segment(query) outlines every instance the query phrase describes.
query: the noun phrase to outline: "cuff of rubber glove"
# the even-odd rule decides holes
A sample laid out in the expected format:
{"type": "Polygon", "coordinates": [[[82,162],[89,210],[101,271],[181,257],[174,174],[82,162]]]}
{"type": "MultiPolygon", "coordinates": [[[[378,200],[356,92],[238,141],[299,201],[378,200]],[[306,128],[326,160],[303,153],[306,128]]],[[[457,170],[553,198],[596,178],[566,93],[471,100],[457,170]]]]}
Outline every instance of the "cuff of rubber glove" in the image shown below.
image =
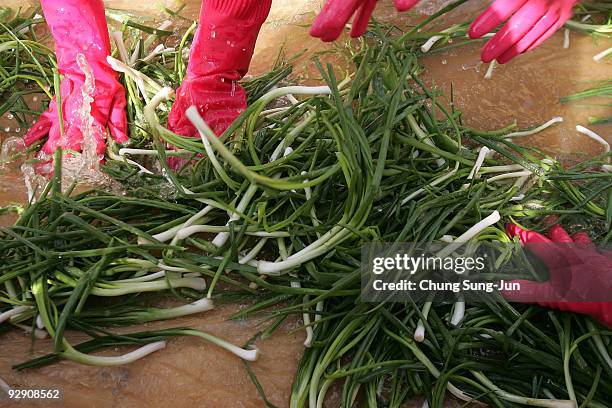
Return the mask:
{"type": "Polygon", "coordinates": [[[204,0],[202,6],[202,14],[201,18],[208,19],[216,17],[214,16],[229,17],[261,25],[266,19],[269,13],[271,6],[271,0],[204,0]]]}
{"type": "Polygon", "coordinates": [[[232,72],[237,73],[240,79],[248,70],[260,29],[268,14],[271,6],[271,0],[242,0],[234,1],[204,0],[200,14],[199,25],[192,46],[188,68],[188,77],[206,76],[232,72]]]}
{"type": "Polygon", "coordinates": [[[600,302],[597,311],[592,316],[600,322],[610,328],[612,328],[612,302],[600,302]]]}
{"type": "Polygon", "coordinates": [[[577,313],[591,316],[593,318],[608,327],[612,328],[612,302],[539,302],[541,306],[555,308],[561,311],[577,313]]]}

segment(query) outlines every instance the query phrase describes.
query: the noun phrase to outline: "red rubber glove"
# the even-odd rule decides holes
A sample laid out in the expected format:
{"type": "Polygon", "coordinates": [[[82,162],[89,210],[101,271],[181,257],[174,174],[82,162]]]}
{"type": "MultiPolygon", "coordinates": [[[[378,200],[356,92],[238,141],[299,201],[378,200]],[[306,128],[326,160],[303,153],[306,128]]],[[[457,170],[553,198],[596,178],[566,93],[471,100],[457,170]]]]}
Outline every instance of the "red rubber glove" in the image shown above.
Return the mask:
{"type": "Polygon", "coordinates": [[[519,292],[504,291],[504,295],[508,300],[520,302],[532,302],[538,299],[543,301],[536,301],[541,306],[553,308],[560,310],[590,315],[607,326],[612,327],[612,302],[576,301],[582,299],[597,298],[602,299],[612,294],[612,254],[598,252],[586,233],[580,232],[571,237],[561,226],[557,225],[552,226],[548,233],[549,238],[536,232],[525,230],[518,226],[512,224],[507,226],[507,231],[510,237],[518,237],[520,242],[541,259],[548,267],[550,278],[548,282],[538,282],[523,280],[516,280],[522,286],[519,292]]]}
{"type": "Polygon", "coordinates": [[[484,11],[471,25],[468,33],[471,38],[479,38],[488,33],[505,21],[508,20],[498,33],[484,45],[481,55],[482,62],[489,62],[496,59],[500,64],[504,64],[519,54],[529,51],[537,47],[556,32],[572,15],[572,9],[579,0],[497,0],[484,11]]]}
{"type": "Polygon", "coordinates": [[[246,92],[237,82],[247,73],[260,29],[268,15],[271,7],[271,0],[203,0],[201,8],[199,22],[190,53],[187,75],[176,93],[176,99],[169,114],[168,123],[170,130],[183,136],[198,137],[198,132],[185,115],[185,111],[192,106],[197,106],[199,112],[207,123],[218,136],[224,132],[239,114],[246,109],[246,92]]]}
{"type": "MultiPolygon", "coordinates": [[[[350,18],[355,15],[352,26],[351,35],[354,39],[364,34],[367,29],[368,24],[378,0],[328,0],[325,4],[322,10],[311,27],[310,34],[326,42],[334,41],[339,37],[350,18]]],[[[419,0],[394,0],[396,9],[401,12],[406,11],[413,7],[419,0]]]]}
{"type": "Polygon", "coordinates": [[[48,139],[42,149],[43,153],[50,155],[59,147],[80,151],[83,140],[83,129],[90,129],[96,143],[96,152],[102,159],[105,149],[106,127],[118,143],[128,142],[125,110],[126,102],[124,89],[118,81],[118,75],[105,60],[111,51],[103,0],[41,0],[43,12],[54,39],[59,71],[64,77],[61,83],[60,89],[64,127],[64,137],[60,137],[60,128],[55,97],[51,102],[48,110],[42,114],[25,136],[24,141],[28,146],[48,135],[48,139]],[[84,101],[83,92],[86,87],[93,88],[93,101],[84,101]],[[89,103],[91,107],[91,115],[82,115],[83,109],[87,110],[89,103]]]}

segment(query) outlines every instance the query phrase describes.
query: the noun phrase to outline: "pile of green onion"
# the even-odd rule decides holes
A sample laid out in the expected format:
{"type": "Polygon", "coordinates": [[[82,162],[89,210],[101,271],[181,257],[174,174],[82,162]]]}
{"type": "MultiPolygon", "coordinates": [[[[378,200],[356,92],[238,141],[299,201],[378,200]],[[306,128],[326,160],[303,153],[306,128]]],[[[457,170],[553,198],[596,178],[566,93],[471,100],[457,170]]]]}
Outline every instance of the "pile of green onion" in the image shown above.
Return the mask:
{"type": "MultiPolygon", "coordinates": [[[[367,242],[508,242],[503,223],[515,221],[530,228],[542,229],[545,215],[557,215],[561,223],[576,228],[588,227],[594,242],[607,243],[612,236],[612,173],[606,172],[609,152],[569,168],[538,149],[522,147],[516,141],[558,121],[518,132],[513,125],[494,131],[481,131],[463,126],[461,116],[441,94],[426,87],[419,78],[421,47],[427,39],[389,26],[375,25],[362,42],[347,52],[354,69],[342,79],[330,66],[318,65],[324,85],[315,87],[283,86],[290,69],[286,64],[245,84],[250,96],[249,107],[220,138],[215,137],[195,109],[186,112],[202,138],[185,140],[162,126],[176,86],[184,73],[183,48],[191,42],[191,28],[174,49],[147,58],[146,33],[124,22],[127,61],[117,53],[110,60],[128,90],[128,116],[135,138],[130,148],[109,147],[109,159],[102,169],[123,185],[123,195],[97,189],[79,193],[62,183],[61,151],[57,152],[54,178],[10,228],[0,228],[0,331],[15,326],[36,335],[54,338],[54,353],[15,366],[20,370],[42,366],[64,358],[92,365],[123,365],[160,349],[173,336],[199,336],[249,361],[257,358],[256,340],[273,335],[286,319],[296,316],[302,319],[306,347],[292,388],[291,407],[322,407],[331,386],[341,387],[341,406],[349,407],[360,401],[369,406],[400,407],[410,396],[424,396],[430,406],[441,407],[448,392],[462,401],[480,401],[491,406],[607,407],[612,393],[612,333],[586,317],[525,305],[513,305],[502,299],[475,305],[420,302],[371,304],[360,302],[361,246],[367,242]],[[270,324],[242,348],[189,327],[116,335],[111,328],[205,312],[219,302],[239,299],[250,304],[234,318],[265,314],[270,324]],[[171,294],[185,304],[171,309],[151,308],[149,292],[171,294]],[[136,350],[118,357],[98,357],[93,352],[118,345],[139,346],[136,350]],[[92,340],[74,346],[65,339],[66,329],[87,333],[92,340]],[[187,164],[176,172],[167,165],[167,157],[182,156],[187,164]]],[[[3,25],[7,36],[16,35],[21,48],[30,32],[3,25]]],[[[267,406],[272,406],[253,372],[249,371],[267,406]]]]}

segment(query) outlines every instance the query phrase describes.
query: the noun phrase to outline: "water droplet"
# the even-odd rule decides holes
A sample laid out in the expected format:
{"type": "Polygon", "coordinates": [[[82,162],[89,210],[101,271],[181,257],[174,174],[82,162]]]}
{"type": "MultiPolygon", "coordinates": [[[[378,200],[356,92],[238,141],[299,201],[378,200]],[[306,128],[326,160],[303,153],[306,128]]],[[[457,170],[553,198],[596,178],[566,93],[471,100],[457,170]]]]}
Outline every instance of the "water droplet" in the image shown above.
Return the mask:
{"type": "Polygon", "coordinates": [[[11,128],[9,127],[7,127],[3,130],[7,133],[11,131],[11,128]]]}
{"type": "Polygon", "coordinates": [[[0,166],[13,160],[13,156],[27,147],[23,141],[20,137],[9,137],[2,144],[0,151],[0,166]]]}
{"type": "Polygon", "coordinates": [[[216,38],[216,31],[212,31],[211,34],[211,38],[214,38],[212,39],[216,38]]]}
{"type": "Polygon", "coordinates": [[[445,65],[449,62],[445,59],[443,59],[442,62],[443,65],[445,65]]]}
{"type": "Polygon", "coordinates": [[[16,134],[17,133],[20,133],[21,131],[21,127],[20,129],[19,127],[15,129],[16,134]]]}
{"type": "Polygon", "coordinates": [[[38,97],[36,96],[35,95],[32,99],[33,102],[37,102],[38,101],[38,97]]]}
{"type": "Polygon", "coordinates": [[[12,120],[14,117],[14,115],[10,113],[7,114],[7,119],[10,120],[12,120]]]}
{"type": "Polygon", "coordinates": [[[451,38],[449,38],[448,41],[448,43],[453,43],[453,39],[451,38]]]}

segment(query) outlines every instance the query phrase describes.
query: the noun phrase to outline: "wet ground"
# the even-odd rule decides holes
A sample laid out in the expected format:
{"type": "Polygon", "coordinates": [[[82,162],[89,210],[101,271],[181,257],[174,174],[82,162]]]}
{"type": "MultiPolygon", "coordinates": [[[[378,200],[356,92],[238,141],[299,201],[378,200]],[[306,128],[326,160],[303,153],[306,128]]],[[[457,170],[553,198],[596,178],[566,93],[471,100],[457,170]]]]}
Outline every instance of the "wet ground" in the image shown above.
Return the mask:
{"type": "MultiPolygon", "coordinates": [[[[563,49],[563,35],[558,33],[538,49],[494,70],[492,79],[483,78],[487,67],[479,62],[480,43],[423,58],[426,80],[448,94],[452,83],[455,104],[467,125],[483,129],[499,128],[515,120],[522,128],[542,123],[556,116],[562,116],[566,121],[523,142],[540,147],[557,156],[588,157],[603,151],[600,145],[575,131],[576,124],[585,125],[589,116],[612,115],[609,107],[585,107],[558,104],[559,98],[590,86],[599,80],[611,79],[611,62],[592,62],[592,56],[612,45],[608,42],[595,42],[588,36],[571,32],[569,49],[563,49]]],[[[24,373],[13,372],[10,366],[49,350],[49,341],[38,342],[32,351],[27,335],[14,331],[0,336],[0,377],[17,388],[61,388],[65,398],[55,406],[71,407],[257,407],[263,406],[240,361],[227,353],[197,339],[186,338],[171,340],[166,349],[129,366],[103,369],[84,367],[68,362],[24,373]]],[[[320,7],[320,0],[274,0],[272,12],[262,31],[251,70],[254,75],[269,70],[282,45],[287,56],[307,51],[298,61],[298,73],[311,72],[310,57],[319,53],[323,59],[334,57],[324,53],[334,48],[308,37],[306,27],[320,7]]],[[[262,351],[262,358],[253,366],[271,402],[280,407],[287,406],[291,384],[302,349],[304,335],[297,321],[291,321],[271,339],[257,343],[262,351]]],[[[240,306],[225,306],[204,315],[172,321],[171,326],[193,326],[240,344],[257,331],[261,322],[252,320],[239,322],[225,320],[240,306]]],[[[27,198],[22,178],[16,168],[0,169],[0,206],[12,203],[21,203],[27,198]]],[[[417,20],[449,1],[423,1],[410,16],[397,16],[388,2],[383,0],[376,14],[378,18],[404,24],[417,20]]],[[[155,14],[160,4],[176,9],[178,2],[172,0],[158,1],[153,9],[124,0],[106,1],[109,7],[131,10],[142,15],[155,14]]],[[[441,25],[443,29],[456,21],[467,21],[475,17],[487,2],[482,0],[474,0],[461,7],[441,25]]],[[[0,141],[15,134],[15,124],[5,117],[0,122],[0,141]]],[[[612,143],[612,125],[588,126],[612,143]]],[[[196,18],[200,2],[191,0],[183,11],[184,16],[196,18]]],[[[23,0],[0,0],[0,5],[23,4],[23,0]]],[[[0,224],[9,224],[13,219],[0,215],[0,224]]],[[[7,405],[0,400],[0,407],[7,405]]]]}
{"type": "MultiPolygon", "coordinates": [[[[33,350],[28,337],[21,332],[14,331],[0,336],[0,377],[16,389],[59,389],[62,394],[62,400],[33,403],[10,404],[0,396],[0,407],[12,406],[25,407],[33,406],[46,407],[104,408],[109,407],[133,408],[150,407],[261,407],[262,403],[241,362],[233,355],[199,339],[191,338],[176,338],[169,341],[166,348],[138,362],[124,366],[108,368],[88,367],[65,361],[54,365],[21,373],[10,369],[12,365],[49,352],[52,348],[52,340],[37,341],[33,350]]],[[[301,354],[304,335],[303,330],[295,331],[298,327],[297,321],[286,325],[270,339],[256,342],[262,356],[252,367],[262,384],[270,401],[280,407],[286,406],[292,379],[301,354]]],[[[163,327],[192,327],[229,340],[237,344],[243,344],[263,327],[260,320],[238,321],[228,321],[229,316],[239,310],[237,304],[219,307],[206,315],[176,319],[170,325],[166,323],[147,324],[130,330],[137,331],[152,330],[163,327]]],[[[108,355],[124,354],[127,350],[123,349],[104,353],[108,355]]],[[[69,340],[74,344],[87,339],[73,336],[69,340]]]]}

